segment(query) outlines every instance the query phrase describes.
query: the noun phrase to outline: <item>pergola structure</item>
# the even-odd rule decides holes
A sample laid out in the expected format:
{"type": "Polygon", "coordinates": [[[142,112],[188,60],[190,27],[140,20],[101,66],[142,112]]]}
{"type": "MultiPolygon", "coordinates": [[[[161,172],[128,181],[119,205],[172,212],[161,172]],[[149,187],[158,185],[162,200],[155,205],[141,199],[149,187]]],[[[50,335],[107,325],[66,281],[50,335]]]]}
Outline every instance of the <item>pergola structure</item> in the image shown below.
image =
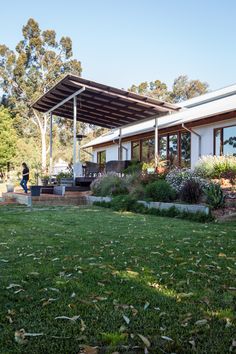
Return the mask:
{"type": "Polygon", "coordinates": [[[178,110],[180,108],[175,105],[120,89],[109,86],[84,79],[75,75],[69,74],[64,77],[32,104],[33,108],[45,114],[50,114],[50,174],[52,171],[52,115],[54,115],[73,120],[73,163],[75,166],[76,160],[76,123],[77,121],[108,128],[120,128],[119,147],[119,159],[122,160],[122,127],[135,124],[151,118],[155,118],[155,155],[158,156],[158,117],[178,110]]]}

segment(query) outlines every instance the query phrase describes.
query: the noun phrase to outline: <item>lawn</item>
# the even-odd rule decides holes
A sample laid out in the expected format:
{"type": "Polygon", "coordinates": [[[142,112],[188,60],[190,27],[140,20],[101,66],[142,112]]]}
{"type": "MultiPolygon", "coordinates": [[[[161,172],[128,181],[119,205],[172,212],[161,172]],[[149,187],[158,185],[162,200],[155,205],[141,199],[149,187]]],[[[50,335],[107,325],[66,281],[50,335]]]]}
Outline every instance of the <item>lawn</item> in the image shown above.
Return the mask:
{"type": "Polygon", "coordinates": [[[23,207],[0,207],[0,312],[1,316],[0,329],[1,344],[0,353],[55,354],[76,354],[80,352],[89,354],[104,353],[208,353],[228,353],[236,349],[236,316],[236,223],[213,224],[203,224],[174,219],[128,213],[118,213],[97,207],[89,208],[68,207],[54,208],[39,208],[31,211],[23,207]],[[16,332],[23,328],[30,336],[16,332]],[[83,344],[88,346],[82,351],[83,344]]]}

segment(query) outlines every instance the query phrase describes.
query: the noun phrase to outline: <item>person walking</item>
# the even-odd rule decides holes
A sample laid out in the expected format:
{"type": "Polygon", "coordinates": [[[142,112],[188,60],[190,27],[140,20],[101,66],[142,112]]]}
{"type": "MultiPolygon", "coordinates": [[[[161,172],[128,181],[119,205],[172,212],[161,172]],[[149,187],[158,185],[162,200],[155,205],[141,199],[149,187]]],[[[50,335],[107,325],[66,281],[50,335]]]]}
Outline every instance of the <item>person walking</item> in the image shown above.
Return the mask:
{"type": "Polygon", "coordinates": [[[27,185],[27,184],[29,180],[29,169],[26,163],[24,161],[22,164],[23,169],[22,174],[22,179],[20,183],[21,187],[23,188],[25,193],[27,193],[28,190],[27,185]]]}

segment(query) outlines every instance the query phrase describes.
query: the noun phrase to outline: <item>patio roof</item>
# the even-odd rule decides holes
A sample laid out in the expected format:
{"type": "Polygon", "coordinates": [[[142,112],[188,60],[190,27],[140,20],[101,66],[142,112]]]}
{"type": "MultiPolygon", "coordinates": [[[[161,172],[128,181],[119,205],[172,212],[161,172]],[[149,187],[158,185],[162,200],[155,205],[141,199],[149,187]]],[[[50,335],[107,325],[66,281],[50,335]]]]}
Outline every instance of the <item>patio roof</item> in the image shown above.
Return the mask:
{"type": "Polygon", "coordinates": [[[139,122],[152,117],[158,116],[179,110],[178,106],[148,97],[140,95],[127,91],[84,79],[72,74],[68,74],[43,95],[32,104],[32,108],[44,113],[51,112],[55,115],[73,120],[74,109],[73,104],[73,97],[77,95],[77,120],[86,123],[109,128],[116,128],[139,122]]]}

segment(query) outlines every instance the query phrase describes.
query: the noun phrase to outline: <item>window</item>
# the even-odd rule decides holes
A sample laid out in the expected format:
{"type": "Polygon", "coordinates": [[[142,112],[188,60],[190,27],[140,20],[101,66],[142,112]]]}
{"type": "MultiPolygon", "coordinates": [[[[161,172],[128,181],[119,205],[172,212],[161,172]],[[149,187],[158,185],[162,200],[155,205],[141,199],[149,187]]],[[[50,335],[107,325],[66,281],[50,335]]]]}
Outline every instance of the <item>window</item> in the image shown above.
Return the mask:
{"type": "Polygon", "coordinates": [[[176,134],[172,135],[169,135],[168,144],[168,156],[169,164],[172,166],[178,165],[178,135],[176,134]]]}
{"type": "Polygon", "coordinates": [[[132,160],[139,161],[140,161],[140,141],[134,141],[136,142],[132,142],[131,147],[131,156],[132,160]]]}
{"type": "Polygon", "coordinates": [[[181,167],[190,167],[191,165],[191,133],[189,132],[182,132],[181,135],[181,161],[180,163],[181,167]]]}
{"type": "Polygon", "coordinates": [[[146,162],[151,160],[155,158],[155,139],[153,138],[149,138],[151,139],[143,140],[142,142],[141,149],[141,153],[142,161],[144,161],[146,162]]]}
{"type": "MultiPolygon", "coordinates": [[[[161,160],[165,161],[167,160],[170,165],[185,167],[190,167],[191,157],[191,134],[188,132],[178,132],[174,134],[168,134],[159,136],[159,141],[158,145],[159,151],[159,156],[161,160]]],[[[155,158],[155,137],[150,137],[150,138],[132,142],[131,148],[132,150],[131,155],[133,160],[138,160],[147,162],[155,158]]]]}
{"type": "Polygon", "coordinates": [[[99,165],[104,165],[106,162],[106,151],[104,150],[105,151],[101,151],[97,152],[97,163],[101,164],[99,165]]]}
{"type": "Polygon", "coordinates": [[[161,136],[163,137],[159,137],[159,156],[161,160],[167,160],[167,136],[161,136]]]}
{"type": "Polygon", "coordinates": [[[219,128],[215,129],[214,134],[214,154],[219,156],[220,155],[229,155],[236,156],[236,126],[229,126],[231,127],[219,128]]]}

